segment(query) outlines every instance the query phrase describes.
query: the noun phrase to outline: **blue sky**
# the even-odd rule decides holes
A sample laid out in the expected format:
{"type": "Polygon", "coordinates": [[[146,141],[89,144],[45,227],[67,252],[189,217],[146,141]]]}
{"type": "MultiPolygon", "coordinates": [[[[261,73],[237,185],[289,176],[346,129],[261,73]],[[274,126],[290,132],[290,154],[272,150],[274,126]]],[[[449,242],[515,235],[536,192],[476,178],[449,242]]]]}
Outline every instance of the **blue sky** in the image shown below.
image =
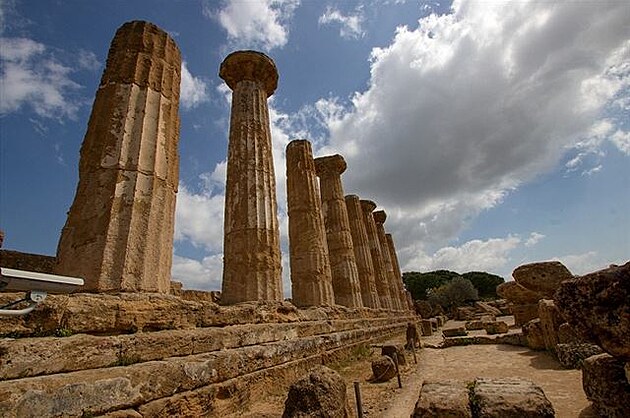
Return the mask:
{"type": "Polygon", "coordinates": [[[345,190],[373,200],[389,213],[386,229],[393,233],[403,270],[485,270],[508,277],[513,269],[524,262],[560,259],[577,275],[630,259],[630,5],[624,1],[461,1],[447,2],[402,0],[330,1],[299,0],[147,1],[52,1],[0,0],[1,56],[0,139],[0,228],[6,232],[5,248],[53,255],[77,184],[79,151],[112,36],[126,20],[149,20],[172,34],[183,56],[181,108],[180,165],[173,275],[189,288],[220,289],[223,203],[230,93],[217,75],[221,60],[235,49],[256,49],[270,54],[280,70],[279,87],[270,102],[284,261],[285,294],[289,294],[284,149],[290,139],[307,138],[313,141],[315,156],[341,152],[349,164],[343,178],[345,190]]]}

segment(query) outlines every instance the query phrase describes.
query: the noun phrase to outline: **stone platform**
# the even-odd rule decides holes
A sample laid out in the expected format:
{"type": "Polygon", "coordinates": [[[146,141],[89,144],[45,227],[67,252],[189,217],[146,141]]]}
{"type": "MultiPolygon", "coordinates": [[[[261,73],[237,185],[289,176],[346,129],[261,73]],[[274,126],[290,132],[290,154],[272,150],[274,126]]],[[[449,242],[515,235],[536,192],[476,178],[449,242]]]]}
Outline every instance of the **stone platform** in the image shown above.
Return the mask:
{"type": "MultiPolygon", "coordinates": [[[[389,311],[363,308],[354,309],[337,306],[299,309],[287,302],[267,303],[245,303],[232,306],[220,306],[195,295],[195,301],[169,295],[145,294],[121,294],[115,295],[78,294],[69,296],[51,296],[32,313],[23,318],[0,318],[0,392],[0,417],[78,415],[140,416],[192,416],[236,414],[269,390],[281,390],[315,366],[345,359],[361,346],[404,333],[408,322],[418,318],[389,311]]],[[[0,294],[0,299],[11,298],[6,294],[0,294]]]]}

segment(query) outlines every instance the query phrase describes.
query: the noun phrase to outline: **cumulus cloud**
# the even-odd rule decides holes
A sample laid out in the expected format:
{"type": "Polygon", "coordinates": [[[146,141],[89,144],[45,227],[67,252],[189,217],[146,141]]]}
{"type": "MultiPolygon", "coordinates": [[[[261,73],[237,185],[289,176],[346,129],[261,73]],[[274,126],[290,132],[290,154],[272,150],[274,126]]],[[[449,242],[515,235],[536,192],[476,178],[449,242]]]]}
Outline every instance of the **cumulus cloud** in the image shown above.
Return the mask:
{"type": "MultiPolygon", "coordinates": [[[[555,257],[553,259],[561,262],[575,275],[582,275],[609,267],[609,262],[603,259],[597,251],[590,251],[579,254],[571,254],[555,257]]],[[[628,261],[620,259],[621,260],[616,260],[616,264],[622,264],[628,261]]]]}
{"type": "Polygon", "coordinates": [[[332,25],[339,24],[339,33],[342,38],[349,39],[358,39],[366,35],[362,26],[364,18],[361,6],[355,10],[354,14],[345,15],[337,9],[332,7],[328,7],[319,18],[318,22],[320,26],[332,25]]]}
{"type": "Polygon", "coordinates": [[[617,130],[610,138],[613,143],[619,150],[625,154],[630,156],[630,132],[627,131],[617,130]]]}
{"type": "MultiPolygon", "coordinates": [[[[584,133],[599,121],[606,106],[627,96],[630,76],[626,70],[630,29],[627,24],[627,5],[615,1],[554,3],[530,1],[508,2],[481,2],[463,0],[454,2],[451,14],[428,16],[420,20],[417,28],[399,27],[390,46],[374,49],[371,56],[371,76],[368,90],[354,93],[347,111],[329,113],[326,121],[330,134],[330,143],[321,151],[342,153],[349,167],[343,178],[348,190],[373,199],[390,213],[388,228],[397,235],[407,268],[419,268],[422,260],[410,263],[417,252],[432,253],[441,247],[482,210],[495,206],[509,193],[520,185],[555,166],[568,150],[586,139],[584,133]]],[[[445,250],[438,257],[441,261],[454,252],[445,250]]],[[[617,120],[610,118],[611,132],[615,132],[617,120]]]]}
{"type": "Polygon", "coordinates": [[[199,193],[192,193],[186,185],[180,183],[177,199],[176,211],[175,234],[174,236],[176,241],[187,241],[198,247],[203,247],[209,251],[214,252],[220,251],[222,247],[223,233],[223,222],[224,200],[223,194],[213,194],[206,191],[199,193]]]}
{"type": "Polygon", "coordinates": [[[180,98],[181,104],[184,109],[191,109],[204,102],[209,100],[208,88],[205,82],[201,78],[195,77],[191,74],[187,67],[187,63],[183,60],[181,68],[181,93],[180,98]]]}
{"type": "Polygon", "coordinates": [[[526,240],[524,244],[526,247],[530,247],[535,245],[542,240],[545,236],[546,235],[535,232],[530,233],[530,237],[526,240]]]}
{"type": "Polygon", "coordinates": [[[222,257],[219,253],[205,257],[200,261],[176,255],[173,256],[172,275],[173,280],[182,282],[185,289],[208,290],[220,290],[222,277],[222,257]]]}
{"type": "Polygon", "coordinates": [[[259,0],[255,1],[239,0],[227,0],[222,3],[222,8],[217,12],[213,11],[207,4],[204,8],[204,14],[209,17],[216,18],[228,34],[228,38],[236,47],[261,47],[267,50],[284,46],[288,40],[289,31],[288,27],[295,9],[299,4],[300,0],[259,0]]]}
{"type": "Polygon", "coordinates": [[[0,38],[0,55],[1,63],[0,84],[2,91],[2,99],[0,103],[0,115],[15,112],[26,107],[31,108],[38,116],[48,118],[75,118],[80,105],[72,96],[82,87],[70,78],[73,69],[56,60],[43,44],[27,38],[0,38]]]}

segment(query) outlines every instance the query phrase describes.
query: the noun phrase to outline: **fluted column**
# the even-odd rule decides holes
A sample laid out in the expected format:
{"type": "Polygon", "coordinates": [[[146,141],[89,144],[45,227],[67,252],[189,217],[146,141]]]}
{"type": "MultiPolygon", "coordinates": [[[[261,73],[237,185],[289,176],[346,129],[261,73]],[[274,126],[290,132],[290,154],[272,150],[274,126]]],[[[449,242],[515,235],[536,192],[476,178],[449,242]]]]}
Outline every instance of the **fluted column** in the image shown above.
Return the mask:
{"type": "Polygon", "coordinates": [[[383,259],[383,263],[388,281],[391,301],[392,301],[392,307],[396,310],[404,310],[401,300],[401,296],[397,282],[393,263],[391,257],[384,227],[384,223],[386,219],[386,215],[385,211],[382,210],[373,212],[373,216],[375,223],[379,242],[381,247],[381,251],[383,259]]]}
{"type": "Polygon", "coordinates": [[[295,140],[288,143],[286,151],[287,183],[287,194],[290,260],[292,291],[292,301],[297,306],[334,305],[335,301],[332,285],[331,271],[323,217],[321,206],[321,200],[310,141],[304,140],[295,140]]]}
{"type": "Polygon", "coordinates": [[[153,24],[141,21],[127,22],[119,28],[111,44],[105,69],[97,92],[80,154],[78,188],[59,241],[55,271],[63,275],[78,276],[86,279],[82,291],[101,292],[119,291],[168,293],[170,289],[175,207],[178,182],[179,101],[181,72],[181,57],[178,47],[168,34],[153,24]]]}
{"type": "Polygon", "coordinates": [[[320,184],[322,204],[322,210],[324,218],[335,300],[336,304],[352,307],[362,307],[361,291],[359,282],[358,273],[348,215],[344,198],[341,175],[347,168],[346,162],[341,155],[336,155],[321,157],[314,160],[317,174],[320,179],[320,184]]]}
{"type": "Polygon", "coordinates": [[[274,63],[267,55],[254,51],[237,51],[227,56],[221,65],[219,75],[233,91],[228,150],[224,229],[224,263],[221,302],[228,304],[254,300],[279,301],[283,299],[281,276],[281,258],[277,210],[276,189],[267,99],[277,88],[278,74],[274,63]]]}
{"type": "Polygon", "coordinates": [[[390,233],[385,234],[387,244],[387,248],[389,252],[393,267],[394,271],[395,283],[398,290],[401,304],[404,311],[410,308],[408,301],[406,290],[404,287],[404,284],[402,280],[402,274],[394,243],[393,238],[390,233]]]}
{"type": "Polygon", "coordinates": [[[358,271],[362,302],[365,307],[376,308],[381,308],[375,278],[375,274],[366,227],[363,218],[363,212],[361,208],[359,196],[353,195],[347,195],[344,200],[346,205],[353,244],[354,253],[358,271]]]}
{"type": "Polygon", "coordinates": [[[390,280],[389,275],[386,269],[381,246],[374,218],[372,213],[377,206],[374,202],[367,200],[361,200],[360,202],[363,215],[363,219],[367,232],[370,251],[375,273],[375,279],[381,307],[388,309],[396,309],[397,307],[393,302],[390,287],[390,280]]]}

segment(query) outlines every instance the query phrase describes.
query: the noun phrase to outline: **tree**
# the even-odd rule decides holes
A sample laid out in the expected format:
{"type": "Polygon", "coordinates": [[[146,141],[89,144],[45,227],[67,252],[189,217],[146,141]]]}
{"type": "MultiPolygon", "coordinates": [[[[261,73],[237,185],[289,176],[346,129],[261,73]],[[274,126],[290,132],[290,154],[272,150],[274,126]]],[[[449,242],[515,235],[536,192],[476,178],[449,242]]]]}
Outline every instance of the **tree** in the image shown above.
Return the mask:
{"type": "Polygon", "coordinates": [[[446,270],[439,270],[427,273],[413,272],[407,272],[403,273],[403,280],[407,288],[411,293],[414,300],[426,300],[428,296],[427,290],[441,286],[456,277],[460,277],[458,273],[446,270]]]}
{"type": "Polygon", "coordinates": [[[462,305],[466,302],[476,300],[478,299],[478,292],[472,284],[471,281],[460,276],[458,276],[437,288],[431,289],[428,293],[428,301],[434,303],[441,305],[446,311],[462,305]]]}
{"type": "Polygon", "coordinates": [[[484,272],[473,271],[473,272],[464,273],[462,277],[469,280],[477,290],[481,299],[497,299],[496,288],[499,284],[506,282],[502,277],[492,274],[484,272]]]}

